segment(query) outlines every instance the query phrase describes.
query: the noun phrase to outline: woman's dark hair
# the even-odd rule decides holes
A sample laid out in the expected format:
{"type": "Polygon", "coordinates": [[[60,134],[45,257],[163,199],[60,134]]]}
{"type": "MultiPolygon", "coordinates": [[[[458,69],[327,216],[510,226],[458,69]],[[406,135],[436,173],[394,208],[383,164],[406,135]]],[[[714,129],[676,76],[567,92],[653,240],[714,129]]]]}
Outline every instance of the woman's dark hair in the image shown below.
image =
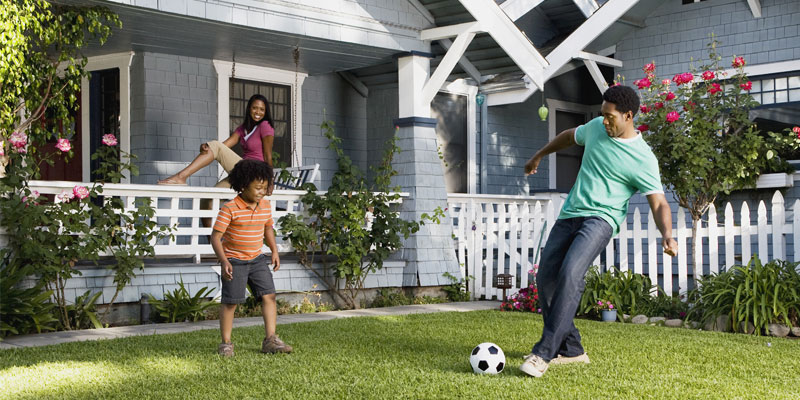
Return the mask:
{"type": "Polygon", "coordinates": [[[274,129],[274,123],[271,115],[269,103],[263,95],[259,94],[255,94],[250,97],[247,103],[245,111],[245,119],[242,125],[245,130],[245,134],[249,132],[257,125],[266,120],[274,129]],[[260,100],[264,103],[265,107],[265,112],[264,116],[261,121],[256,122],[252,118],[250,114],[250,109],[254,101],[260,100]]]}
{"type": "Polygon", "coordinates": [[[271,166],[265,162],[257,160],[247,159],[238,162],[229,174],[228,179],[232,189],[240,194],[251,182],[261,180],[272,183],[273,179],[273,170],[271,166]]]}
{"type": "Polygon", "coordinates": [[[626,86],[618,85],[620,86],[611,86],[603,93],[603,100],[607,102],[615,104],[616,110],[623,114],[631,110],[634,117],[639,110],[640,101],[639,97],[633,88],[626,86]]]}

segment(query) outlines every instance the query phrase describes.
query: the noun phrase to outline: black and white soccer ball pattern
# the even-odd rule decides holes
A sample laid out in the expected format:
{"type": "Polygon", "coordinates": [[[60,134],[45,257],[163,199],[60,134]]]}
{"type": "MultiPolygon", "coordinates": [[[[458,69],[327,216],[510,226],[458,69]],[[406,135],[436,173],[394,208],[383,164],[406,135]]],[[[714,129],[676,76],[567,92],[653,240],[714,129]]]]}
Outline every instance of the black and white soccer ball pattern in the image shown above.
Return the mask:
{"type": "Polygon", "coordinates": [[[500,347],[493,343],[487,342],[478,345],[473,349],[470,358],[470,363],[474,372],[480,374],[497,374],[503,371],[506,361],[504,353],[500,347]]]}

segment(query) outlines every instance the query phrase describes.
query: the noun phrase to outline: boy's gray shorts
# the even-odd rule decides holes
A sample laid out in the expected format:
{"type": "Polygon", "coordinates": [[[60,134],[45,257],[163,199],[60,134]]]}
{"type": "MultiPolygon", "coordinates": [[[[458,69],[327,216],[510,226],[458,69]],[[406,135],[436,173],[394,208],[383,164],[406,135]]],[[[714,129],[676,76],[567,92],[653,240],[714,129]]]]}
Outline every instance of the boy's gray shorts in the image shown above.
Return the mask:
{"type": "Polygon", "coordinates": [[[253,260],[245,261],[233,258],[228,259],[233,268],[233,278],[229,281],[222,279],[222,294],[221,303],[228,304],[240,304],[245,302],[247,296],[246,289],[248,283],[250,286],[251,292],[258,301],[264,295],[276,293],[271,271],[269,267],[269,260],[265,254],[261,254],[253,260]]]}

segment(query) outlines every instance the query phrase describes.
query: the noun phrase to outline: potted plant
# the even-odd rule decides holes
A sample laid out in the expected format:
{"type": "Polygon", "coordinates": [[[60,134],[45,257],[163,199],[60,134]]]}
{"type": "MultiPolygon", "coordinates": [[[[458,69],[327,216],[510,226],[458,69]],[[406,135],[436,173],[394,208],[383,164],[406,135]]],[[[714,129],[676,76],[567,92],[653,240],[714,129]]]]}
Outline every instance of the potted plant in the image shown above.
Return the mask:
{"type": "Polygon", "coordinates": [[[613,305],[610,301],[604,300],[598,300],[594,308],[601,316],[601,320],[604,322],[612,322],[616,321],[617,317],[617,312],[613,305]]]}

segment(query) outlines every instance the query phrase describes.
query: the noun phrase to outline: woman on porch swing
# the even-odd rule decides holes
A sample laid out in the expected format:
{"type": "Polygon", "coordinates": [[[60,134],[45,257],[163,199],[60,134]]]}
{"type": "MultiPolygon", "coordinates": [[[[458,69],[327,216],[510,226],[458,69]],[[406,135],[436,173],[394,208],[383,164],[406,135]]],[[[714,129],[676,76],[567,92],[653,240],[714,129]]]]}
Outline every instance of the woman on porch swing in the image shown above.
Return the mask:
{"type": "MultiPolygon", "coordinates": [[[[265,162],[273,167],[272,152],[274,137],[273,121],[267,99],[262,94],[255,94],[247,101],[245,120],[240,126],[236,128],[229,138],[222,142],[215,140],[202,144],[200,148],[200,153],[187,167],[175,174],[157,182],[162,185],[186,185],[186,180],[192,175],[216,160],[228,174],[241,159],[251,159],[265,162]],[[242,157],[231,149],[236,143],[240,143],[244,153],[242,157]]],[[[231,188],[227,177],[214,185],[218,187],[231,188]]],[[[274,185],[270,185],[267,191],[268,196],[272,194],[274,185]]]]}

